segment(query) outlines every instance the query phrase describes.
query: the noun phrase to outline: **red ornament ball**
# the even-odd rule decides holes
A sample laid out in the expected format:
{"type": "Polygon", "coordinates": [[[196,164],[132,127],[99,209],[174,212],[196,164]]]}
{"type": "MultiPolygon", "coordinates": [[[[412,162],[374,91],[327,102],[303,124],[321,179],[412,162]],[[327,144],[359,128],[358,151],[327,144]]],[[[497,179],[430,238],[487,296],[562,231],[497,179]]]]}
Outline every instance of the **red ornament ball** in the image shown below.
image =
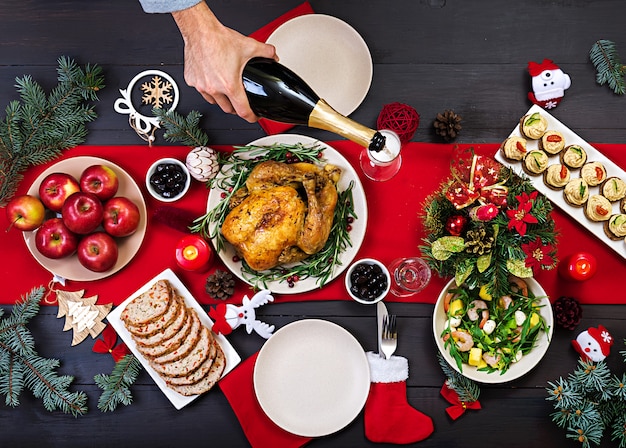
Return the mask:
{"type": "Polygon", "coordinates": [[[467,218],[461,215],[455,215],[448,218],[445,226],[446,230],[453,236],[460,236],[465,229],[467,222],[467,218]]]}
{"type": "Polygon", "coordinates": [[[420,116],[414,108],[406,104],[396,102],[384,105],[377,120],[377,129],[388,129],[395,132],[399,136],[400,140],[403,145],[409,142],[412,138],[419,125],[420,116]]]}

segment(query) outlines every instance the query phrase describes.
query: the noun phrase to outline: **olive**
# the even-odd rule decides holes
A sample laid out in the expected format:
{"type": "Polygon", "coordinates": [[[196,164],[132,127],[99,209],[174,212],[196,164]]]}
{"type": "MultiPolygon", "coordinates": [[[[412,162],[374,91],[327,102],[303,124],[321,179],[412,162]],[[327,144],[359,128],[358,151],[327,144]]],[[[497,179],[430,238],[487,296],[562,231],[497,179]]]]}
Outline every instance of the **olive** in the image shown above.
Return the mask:
{"type": "Polygon", "coordinates": [[[157,193],[167,199],[173,198],[183,191],[187,180],[187,175],[179,165],[171,163],[161,163],[156,166],[155,171],[150,178],[150,183],[157,193]]]}
{"type": "Polygon", "coordinates": [[[369,301],[374,300],[382,294],[387,287],[387,278],[379,265],[364,263],[356,266],[352,272],[350,278],[351,285],[350,288],[351,293],[363,300],[369,301]]]}

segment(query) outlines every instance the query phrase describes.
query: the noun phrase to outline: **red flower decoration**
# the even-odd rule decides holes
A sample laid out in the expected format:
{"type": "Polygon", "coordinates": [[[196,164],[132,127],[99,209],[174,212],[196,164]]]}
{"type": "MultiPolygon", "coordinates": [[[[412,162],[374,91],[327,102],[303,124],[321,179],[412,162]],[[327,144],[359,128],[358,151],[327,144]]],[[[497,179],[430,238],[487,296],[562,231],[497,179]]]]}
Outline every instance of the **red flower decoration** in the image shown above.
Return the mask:
{"type": "Polygon", "coordinates": [[[102,339],[97,339],[92,350],[97,353],[110,353],[116,363],[131,352],[123,341],[115,347],[115,343],[117,342],[117,335],[114,328],[108,324],[102,333],[102,339]]]}
{"type": "Polygon", "coordinates": [[[554,258],[549,254],[555,250],[551,245],[544,245],[538,236],[535,241],[526,244],[522,244],[521,248],[527,256],[525,263],[526,267],[532,268],[533,270],[540,269],[545,266],[552,266],[554,263],[554,258]]]}
{"type": "Polygon", "coordinates": [[[538,191],[534,191],[529,195],[525,192],[515,197],[519,203],[517,209],[509,209],[506,213],[510,220],[508,224],[508,230],[515,228],[522,237],[526,234],[527,224],[534,224],[539,222],[530,212],[532,208],[534,199],[537,198],[538,191]]]}

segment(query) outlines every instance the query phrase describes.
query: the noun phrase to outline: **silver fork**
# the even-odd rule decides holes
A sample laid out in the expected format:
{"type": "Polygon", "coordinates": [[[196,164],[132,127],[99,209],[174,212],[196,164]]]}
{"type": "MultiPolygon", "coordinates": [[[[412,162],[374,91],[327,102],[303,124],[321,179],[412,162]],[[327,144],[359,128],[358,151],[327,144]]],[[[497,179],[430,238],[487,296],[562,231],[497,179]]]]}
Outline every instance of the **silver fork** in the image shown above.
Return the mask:
{"type": "Polygon", "coordinates": [[[396,315],[385,315],[383,319],[383,324],[381,344],[381,351],[383,352],[385,359],[389,359],[393,354],[397,347],[396,315]]]}

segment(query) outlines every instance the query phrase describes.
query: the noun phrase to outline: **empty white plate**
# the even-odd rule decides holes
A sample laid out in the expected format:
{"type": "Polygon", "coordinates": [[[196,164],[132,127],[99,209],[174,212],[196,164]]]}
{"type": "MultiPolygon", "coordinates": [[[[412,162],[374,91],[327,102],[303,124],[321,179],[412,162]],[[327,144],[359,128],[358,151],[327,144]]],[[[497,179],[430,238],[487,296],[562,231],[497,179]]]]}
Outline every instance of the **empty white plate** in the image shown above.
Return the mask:
{"type": "Polygon", "coordinates": [[[281,63],[303,78],[321,98],[325,99],[334,109],[346,116],[353,112],[363,101],[371,85],[373,70],[371,55],[365,42],[358,32],[345,22],[335,17],[321,14],[307,14],[289,20],[276,29],[266,41],[275,46],[281,63]]]}

